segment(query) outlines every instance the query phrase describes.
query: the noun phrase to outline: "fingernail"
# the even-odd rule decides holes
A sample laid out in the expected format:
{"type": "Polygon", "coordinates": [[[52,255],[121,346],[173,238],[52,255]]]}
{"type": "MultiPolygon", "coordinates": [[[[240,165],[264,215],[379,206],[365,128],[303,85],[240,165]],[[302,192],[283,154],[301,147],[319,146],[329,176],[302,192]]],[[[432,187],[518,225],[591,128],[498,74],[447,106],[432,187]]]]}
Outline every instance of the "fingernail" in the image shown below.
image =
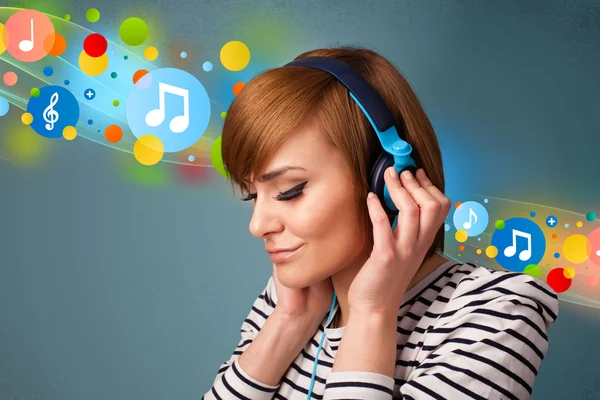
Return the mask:
{"type": "Polygon", "coordinates": [[[396,167],[389,167],[388,169],[388,173],[391,178],[397,178],[397,172],[395,168],[396,167]]]}
{"type": "Polygon", "coordinates": [[[369,199],[373,199],[375,196],[376,195],[372,192],[369,192],[367,198],[369,199]]]}
{"type": "Polygon", "coordinates": [[[402,174],[403,175],[405,179],[410,180],[414,179],[413,178],[413,177],[410,171],[409,170],[405,170],[402,174]]]}

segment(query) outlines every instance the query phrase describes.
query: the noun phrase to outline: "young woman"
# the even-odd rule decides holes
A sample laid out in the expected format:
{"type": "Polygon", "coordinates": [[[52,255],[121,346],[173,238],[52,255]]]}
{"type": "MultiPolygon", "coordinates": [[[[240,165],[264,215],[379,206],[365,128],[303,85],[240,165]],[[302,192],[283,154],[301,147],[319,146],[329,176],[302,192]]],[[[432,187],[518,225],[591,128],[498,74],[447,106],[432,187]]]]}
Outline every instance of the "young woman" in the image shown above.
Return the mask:
{"type": "Polygon", "coordinates": [[[346,47],[315,50],[299,55],[293,63],[267,71],[251,80],[232,103],[222,133],[222,158],[232,180],[255,204],[249,228],[252,234],[263,241],[273,263],[273,273],[241,327],[241,338],[230,359],[220,366],[212,388],[204,395],[203,399],[432,399],[530,399],[534,381],[548,347],[547,331],[558,315],[557,296],[545,282],[521,273],[496,271],[469,263],[457,263],[443,257],[444,221],[452,204],[444,194],[444,177],[441,154],[433,128],[409,85],[389,61],[371,50],[346,47]],[[378,129],[386,115],[395,120],[391,129],[378,129]],[[381,155],[388,151],[396,153],[383,164],[381,155]]]}

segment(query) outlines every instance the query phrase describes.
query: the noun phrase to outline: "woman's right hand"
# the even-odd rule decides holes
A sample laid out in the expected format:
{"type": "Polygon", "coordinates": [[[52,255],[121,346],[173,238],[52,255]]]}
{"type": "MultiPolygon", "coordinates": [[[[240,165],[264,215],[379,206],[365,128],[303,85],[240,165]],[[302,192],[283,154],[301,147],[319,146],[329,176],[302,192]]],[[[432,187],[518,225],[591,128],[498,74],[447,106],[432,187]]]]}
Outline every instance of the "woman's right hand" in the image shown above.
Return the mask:
{"type": "Polygon", "coordinates": [[[273,263],[273,278],[278,301],[275,308],[284,315],[291,317],[307,316],[316,318],[320,321],[327,312],[329,312],[333,298],[333,285],[330,277],[311,286],[299,289],[286,287],[278,280],[276,267],[273,263]]]}

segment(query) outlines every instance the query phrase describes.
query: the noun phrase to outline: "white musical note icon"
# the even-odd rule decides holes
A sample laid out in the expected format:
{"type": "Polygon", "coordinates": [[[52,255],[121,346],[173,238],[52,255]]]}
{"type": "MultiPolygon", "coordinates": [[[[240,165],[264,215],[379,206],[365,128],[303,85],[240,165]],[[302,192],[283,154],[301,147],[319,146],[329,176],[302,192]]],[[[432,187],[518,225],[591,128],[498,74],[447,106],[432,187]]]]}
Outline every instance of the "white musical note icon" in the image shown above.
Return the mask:
{"type": "Polygon", "coordinates": [[[159,108],[149,111],[145,117],[146,125],[154,127],[162,124],[165,118],[165,94],[170,93],[182,97],[184,102],[183,115],[178,115],[171,120],[169,126],[171,131],[175,133],[181,133],[187,129],[189,125],[189,90],[159,82],[159,108]]]}
{"type": "Polygon", "coordinates": [[[514,229],[512,231],[513,238],[512,236],[513,244],[504,249],[504,255],[507,257],[511,257],[515,255],[517,247],[516,242],[517,236],[525,238],[528,240],[528,244],[527,249],[523,250],[519,253],[519,258],[521,261],[525,261],[531,258],[532,253],[531,250],[531,234],[514,229]]]}
{"type": "Polygon", "coordinates": [[[58,92],[55,92],[51,97],[49,106],[45,109],[43,113],[43,117],[46,122],[45,128],[49,131],[53,130],[54,124],[58,121],[59,117],[59,113],[52,107],[58,103],[59,97],[58,92]]]}
{"type": "Polygon", "coordinates": [[[471,219],[471,215],[473,216],[475,221],[473,222],[477,223],[477,216],[471,207],[470,209],[469,207],[469,221],[464,223],[463,225],[464,229],[470,229],[472,226],[471,219]]]}
{"type": "Polygon", "coordinates": [[[34,46],[34,21],[35,20],[31,19],[30,26],[31,26],[31,30],[30,39],[26,39],[21,41],[18,46],[20,50],[24,52],[28,52],[32,50],[34,46]]]}

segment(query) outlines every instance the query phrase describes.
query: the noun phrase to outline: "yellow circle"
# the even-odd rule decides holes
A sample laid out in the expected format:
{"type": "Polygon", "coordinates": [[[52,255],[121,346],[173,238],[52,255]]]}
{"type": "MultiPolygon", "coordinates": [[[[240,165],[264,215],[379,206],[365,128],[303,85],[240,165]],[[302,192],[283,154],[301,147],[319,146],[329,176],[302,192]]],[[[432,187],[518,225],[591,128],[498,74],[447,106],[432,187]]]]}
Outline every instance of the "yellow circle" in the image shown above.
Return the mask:
{"type": "Polygon", "coordinates": [[[459,242],[465,242],[468,238],[468,233],[464,230],[457,230],[457,232],[455,234],[455,239],[459,242]]]}
{"type": "Polygon", "coordinates": [[[576,272],[574,268],[570,266],[566,268],[565,267],[563,274],[566,278],[571,279],[573,279],[575,275],[576,272]]]}
{"type": "Polygon", "coordinates": [[[135,142],[133,152],[136,159],[141,164],[149,166],[158,163],[162,158],[164,154],[164,146],[158,137],[151,135],[144,135],[135,142]]]}
{"type": "Polygon", "coordinates": [[[482,254],[482,250],[481,249],[477,249],[476,252],[478,254],[482,254]]]}
{"type": "Polygon", "coordinates": [[[27,112],[22,114],[21,119],[22,123],[26,125],[30,125],[33,121],[33,115],[30,113],[27,112]]]}
{"type": "Polygon", "coordinates": [[[580,221],[579,220],[576,224],[577,227],[581,228],[583,225],[584,224],[580,221]]]}
{"type": "Polygon", "coordinates": [[[8,41],[8,33],[5,28],[4,24],[0,23],[0,54],[4,53],[6,49],[6,46],[5,46],[8,41]]]}
{"type": "Polygon", "coordinates": [[[567,260],[571,263],[576,264],[580,264],[588,260],[590,254],[592,250],[592,246],[590,242],[586,236],[579,234],[575,234],[568,237],[564,240],[562,248],[562,252],[567,260]]]}
{"type": "Polygon", "coordinates": [[[495,258],[498,254],[498,250],[495,246],[491,245],[492,246],[488,246],[485,251],[486,251],[486,255],[490,258],[495,258]]]}
{"type": "Polygon", "coordinates": [[[78,60],[80,69],[86,74],[90,76],[96,76],[101,74],[105,71],[108,66],[108,61],[109,61],[107,53],[105,53],[99,57],[92,57],[88,55],[85,51],[81,51],[80,55],[78,60]]]}
{"type": "Polygon", "coordinates": [[[239,41],[230,41],[223,46],[220,52],[220,58],[221,62],[225,68],[231,71],[237,71],[241,70],[247,66],[250,60],[250,51],[248,47],[243,43],[239,41]]]}
{"type": "Polygon", "coordinates": [[[63,130],[63,137],[67,140],[74,140],[77,135],[77,131],[75,127],[71,126],[66,126],[63,130]]]}
{"type": "Polygon", "coordinates": [[[147,60],[151,61],[156,60],[156,59],[158,56],[158,50],[157,48],[153,46],[148,46],[144,51],[144,55],[147,60]]]}

